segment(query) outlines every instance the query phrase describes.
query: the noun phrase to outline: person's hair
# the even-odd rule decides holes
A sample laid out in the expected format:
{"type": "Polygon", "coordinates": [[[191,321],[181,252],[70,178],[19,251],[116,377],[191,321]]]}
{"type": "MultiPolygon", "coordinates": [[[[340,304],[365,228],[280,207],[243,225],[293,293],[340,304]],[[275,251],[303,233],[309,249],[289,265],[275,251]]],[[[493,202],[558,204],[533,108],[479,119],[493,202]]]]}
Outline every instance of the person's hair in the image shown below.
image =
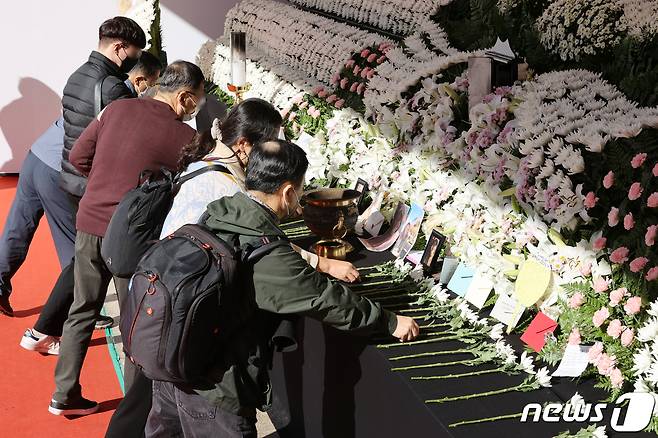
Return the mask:
{"type": "Polygon", "coordinates": [[[196,90],[204,83],[204,77],[199,67],[193,63],[181,60],[177,60],[166,67],[160,79],[159,90],[165,92],[176,92],[183,89],[196,90]]]}
{"type": "Polygon", "coordinates": [[[138,47],[142,50],[146,45],[146,37],[144,32],[140,26],[133,20],[129,18],[121,16],[117,16],[103,22],[99,28],[99,41],[106,42],[109,40],[120,40],[124,42],[138,47]]]}
{"type": "Polygon", "coordinates": [[[274,139],[257,145],[252,149],[247,166],[246,177],[246,186],[247,190],[259,191],[268,194],[273,194],[288,181],[298,187],[302,183],[309,164],[306,154],[300,146],[284,140],[274,139]]]}
{"type": "Polygon", "coordinates": [[[162,65],[159,59],[151,53],[144,51],[141,55],[137,63],[130,71],[130,73],[138,73],[148,78],[160,73],[162,69],[162,65]]]}
{"type": "MultiPolygon", "coordinates": [[[[245,100],[233,107],[224,119],[219,125],[223,143],[230,147],[238,143],[240,139],[245,139],[253,146],[268,140],[277,138],[283,120],[280,114],[272,104],[264,100],[256,98],[251,98],[245,100]]],[[[215,148],[216,140],[212,138],[211,130],[196,134],[192,142],[183,148],[178,165],[180,171],[186,169],[189,164],[202,159],[215,148]]]]}

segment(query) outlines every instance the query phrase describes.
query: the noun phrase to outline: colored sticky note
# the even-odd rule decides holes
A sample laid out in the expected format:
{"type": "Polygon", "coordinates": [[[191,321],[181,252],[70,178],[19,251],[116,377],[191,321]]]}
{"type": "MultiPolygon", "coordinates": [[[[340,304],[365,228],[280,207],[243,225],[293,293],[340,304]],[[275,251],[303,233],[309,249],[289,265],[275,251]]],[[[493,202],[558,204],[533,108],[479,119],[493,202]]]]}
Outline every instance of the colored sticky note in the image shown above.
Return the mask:
{"type": "Polygon", "coordinates": [[[491,312],[490,317],[494,318],[511,328],[515,327],[522,315],[524,310],[525,310],[512,295],[500,294],[491,312]]]}
{"type": "Polygon", "coordinates": [[[521,340],[529,346],[535,351],[538,352],[542,349],[546,342],[546,336],[556,330],[558,324],[553,320],[542,312],[539,312],[532,321],[523,335],[521,336],[521,340]]]}
{"type": "Polygon", "coordinates": [[[473,280],[475,275],[475,270],[462,263],[460,263],[457,267],[453,275],[448,284],[448,289],[449,289],[458,295],[464,297],[468,291],[469,287],[473,280]]]}
{"type": "Polygon", "coordinates": [[[522,265],[516,280],[515,287],[515,292],[516,298],[522,306],[529,307],[535,304],[544,294],[550,282],[551,276],[551,270],[533,258],[528,258],[522,265]]]}
{"type": "Polygon", "coordinates": [[[467,291],[465,299],[479,309],[484,305],[492,290],[494,285],[493,281],[488,277],[478,273],[477,272],[467,291]]]}

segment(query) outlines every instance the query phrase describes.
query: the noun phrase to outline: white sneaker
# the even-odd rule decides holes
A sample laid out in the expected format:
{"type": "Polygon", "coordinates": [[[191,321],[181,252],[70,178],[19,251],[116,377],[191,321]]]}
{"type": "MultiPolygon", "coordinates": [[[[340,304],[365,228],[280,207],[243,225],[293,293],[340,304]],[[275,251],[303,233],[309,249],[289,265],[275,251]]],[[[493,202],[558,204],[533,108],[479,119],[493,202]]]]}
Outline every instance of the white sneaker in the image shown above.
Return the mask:
{"type": "Polygon", "coordinates": [[[34,333],[32,329],[27,329],[21,339],[20,346],[27,350],[38,352],[43,354],[58,355],[59,353],[60,341],[58,337],[44,335],[40,337],[34,333]]]}

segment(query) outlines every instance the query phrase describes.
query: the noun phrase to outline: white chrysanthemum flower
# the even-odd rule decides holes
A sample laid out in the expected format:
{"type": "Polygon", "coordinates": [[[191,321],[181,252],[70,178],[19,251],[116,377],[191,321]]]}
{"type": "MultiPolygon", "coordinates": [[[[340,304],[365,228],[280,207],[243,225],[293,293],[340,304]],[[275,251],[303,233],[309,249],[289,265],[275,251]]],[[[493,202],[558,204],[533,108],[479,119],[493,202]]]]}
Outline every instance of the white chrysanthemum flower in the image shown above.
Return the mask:
{"type": "Polygon", "coordinates": [[[551,377],[547,368],[546,367],[542,367],[537,371],[535,376],[537,380],[538,383],[543,387],[550,387],[552,386],[551,381],[551,377]]]}
{"type": "Polygon", "coordinates": [[[496,323],[492,328],[489,335],[492,340],[499,340],[503,338],[503,334],[504,326],[502,323],[496,323]]]}
{"type": "Polygon", "coordinates": [[[655,341],[658,337],[658,318],[654,317],[647,321],[643,327],[638,330],[638,334],[637,338],[642,342],[646,342],[655,341]]]}
{"type": "Polygon", "coordinates": [[[534,364],[533,358],[525,351],[524,352],[523,351],[519,360],[519,364],[521,367],[526,373],[533,374],[535,373],[534,364]]]}
{"type": "Polygon", "coordinates": [[[592,436],[594,438],[606,438],[608,437],[606,433],[606,427],[604,426],[599,426],[593,431],[592,436]]]}
{"type": "Polygon", "coordinates": [[[511,346],[509,346],[506,342],[502,340],[498,340],[495,344],[495,349],[499,357],[507,364],[512,364],[516,362],[516,355],[514,351],[511,346]]]}

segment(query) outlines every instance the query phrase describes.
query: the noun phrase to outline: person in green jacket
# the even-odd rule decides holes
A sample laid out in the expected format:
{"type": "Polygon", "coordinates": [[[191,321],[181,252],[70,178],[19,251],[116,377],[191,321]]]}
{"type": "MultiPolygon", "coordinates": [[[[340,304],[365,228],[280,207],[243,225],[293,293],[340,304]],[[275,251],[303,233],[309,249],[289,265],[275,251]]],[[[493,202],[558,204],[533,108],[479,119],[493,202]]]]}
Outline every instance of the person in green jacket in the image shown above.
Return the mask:
{"type": "MultiPolygon", "coordinates": [[[[159,381],[153,382],[153,403],[145,431],[147,438],[181,436],[189,438],[204,437],[256,437],[256,409],[267,410],[271,404],[272,395],[267,367],[272,355],[270,341],[282,315],[301,315],[311,317],[338,329],[366,335],[375,333],[390,334],[404,342],[418,337],[419,327],[412,318],[396,315],[373,302],[352,292],[346,285],[332,280],[314,270],[298,253],[288,246],[279,246],[253,265],[253,294],[246,298],[254,309],[244,329],[222,347],[222,359],[202,382],[192,387],[159,381]]],[[[260,243],[262,238],[286,239],[279,222],[297,213],[308,163],[305,153],[299,146],[282,140],[274,140],[255,146],[249,158],[246,179],[247,193],[239,193],[208,204],[206,224],[218,237],[235,246],[260,243]]]]}

